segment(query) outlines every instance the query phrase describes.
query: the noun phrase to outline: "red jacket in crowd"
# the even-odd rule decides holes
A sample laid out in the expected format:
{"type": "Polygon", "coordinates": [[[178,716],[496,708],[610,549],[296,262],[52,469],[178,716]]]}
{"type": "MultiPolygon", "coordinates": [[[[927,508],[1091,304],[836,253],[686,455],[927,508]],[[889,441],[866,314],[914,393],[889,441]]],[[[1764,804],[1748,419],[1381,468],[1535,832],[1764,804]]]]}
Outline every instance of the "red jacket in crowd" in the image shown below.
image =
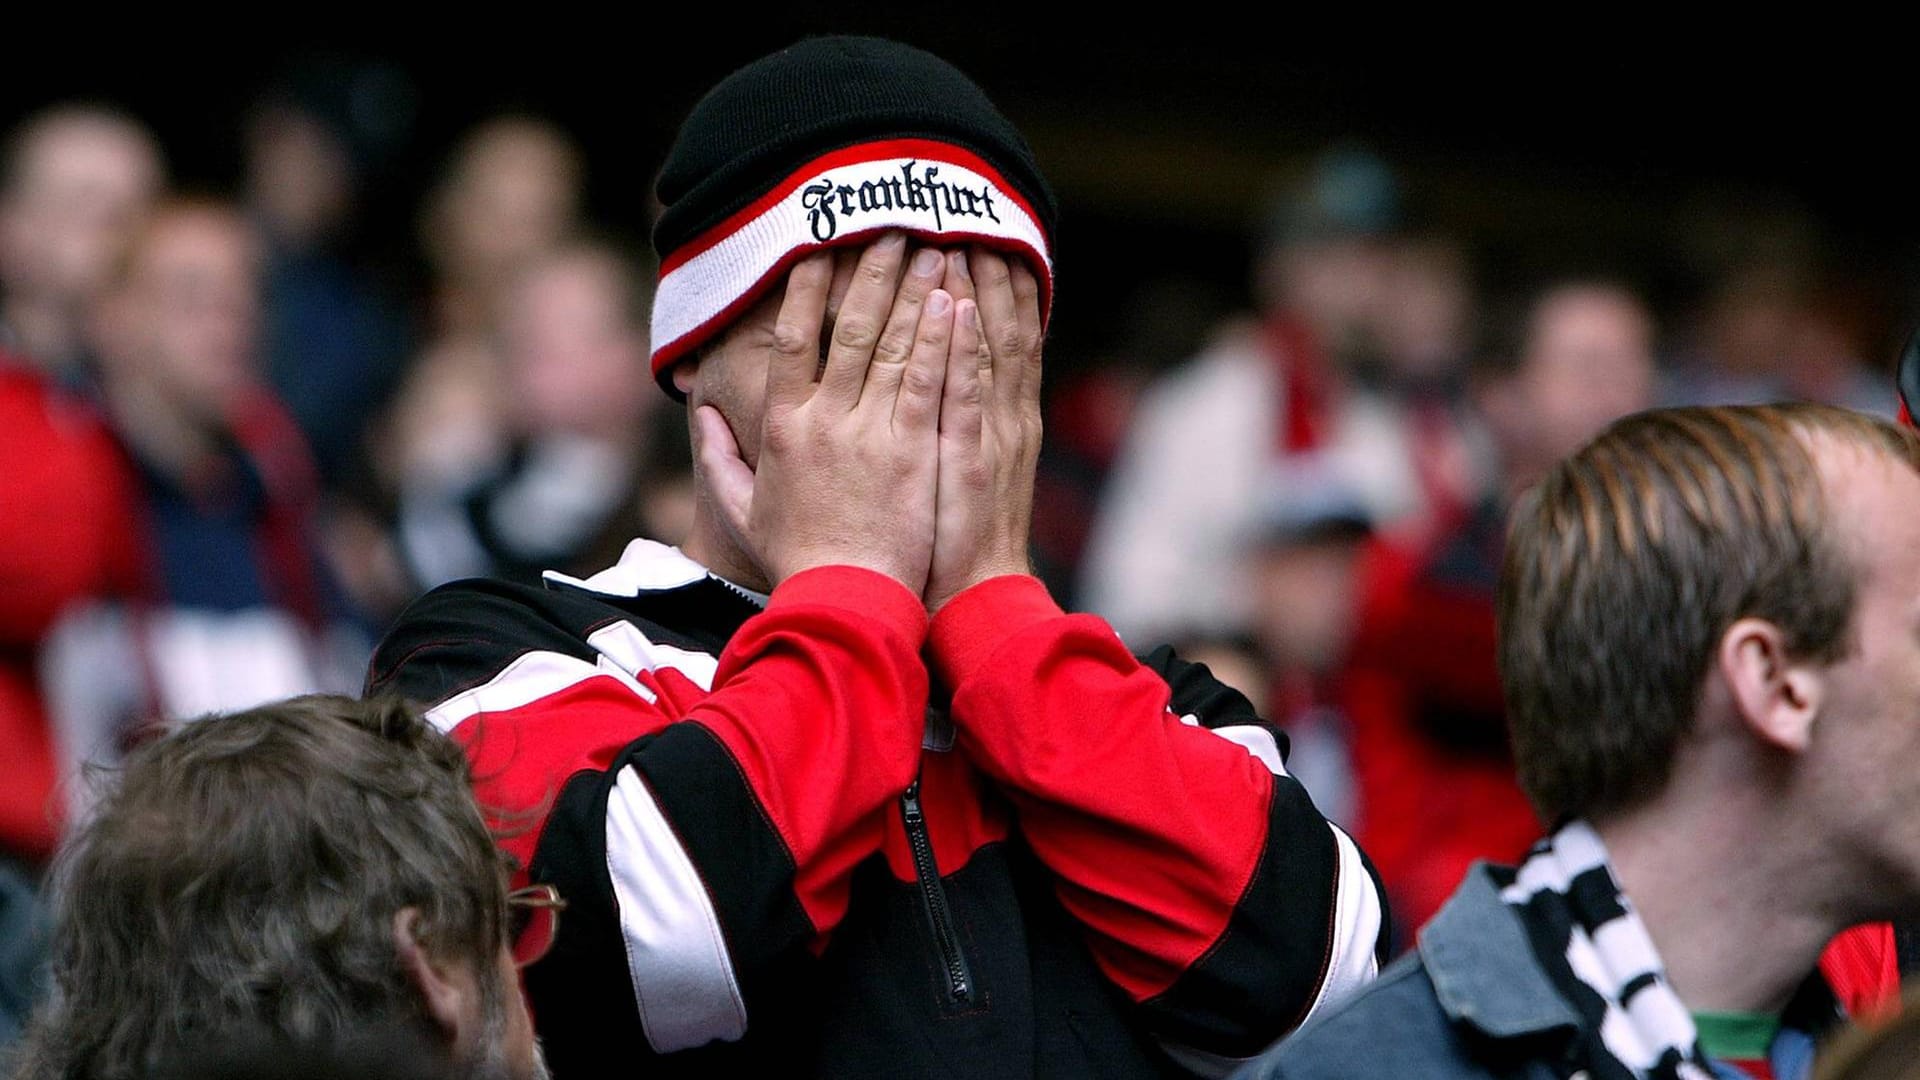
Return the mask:
{"type": "Polygon", "coordinates": [[[62,612],[78,601],[130,591],[139,574],[130,481],[115,442],[92,411],[54,388],[44,377],[21,362],[0,353],[0,762],[5,762],[6,782],[0,785],[0,851],[36,863],[50,854],[60,833],[64,807],[56,794],[60,756],[37,683],[38,648],[62,612]]]}

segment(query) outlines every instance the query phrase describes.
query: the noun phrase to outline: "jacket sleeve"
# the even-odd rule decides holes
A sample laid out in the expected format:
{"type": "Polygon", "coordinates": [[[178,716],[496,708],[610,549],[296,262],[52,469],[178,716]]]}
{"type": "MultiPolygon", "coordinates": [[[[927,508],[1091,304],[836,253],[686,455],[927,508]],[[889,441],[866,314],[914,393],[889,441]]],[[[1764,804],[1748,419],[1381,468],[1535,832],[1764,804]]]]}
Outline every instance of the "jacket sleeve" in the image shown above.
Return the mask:
{"type": "Polygon", "coordinates": [[[1350,838],[1324,819],[1283,765],[1284,736],[1256,716],[1246,698],[1162,649],[1142,665],[1099,618],[1064,615],[1032,577],[1001,577],[955,598],[934,620],[929,642],[937,672],[953,691],[953,713],[964,750],[1015,800],[1024,837],[1055,876],[1058,897],[1084,928],[1101,970],[1145,1011],[1147,1021],[1178,1060],[1199,1072],[1223,1075],[1285,1034],[1325,1003],[1375,975],[1388,934],[1378,881],[1350,838]]]}
{"type": "Polygon", "coordinates": [[[576,1048],[623,1044],[663,1053],[745,1036],[757,986],[824,943],[847,908],[851,872],[881,843],[885,806],[909,784],[918,760],[927,678],[919,654],[927,622],[918,598],[880,574],[832,566],[797,575],[775,590],[765,611],[746,621],[716,660],[612,609],[584,634],[568,631],[502,584],[462,583],[431,593],[406,614],[376,655],[369,691],[390,691],[430,705],[427,718],[462,741],[474,768],[477,790],[530,879],[556,885],[569,903],[553,953],[527,972],[528,989],[555,1058],[576,1048]]]}

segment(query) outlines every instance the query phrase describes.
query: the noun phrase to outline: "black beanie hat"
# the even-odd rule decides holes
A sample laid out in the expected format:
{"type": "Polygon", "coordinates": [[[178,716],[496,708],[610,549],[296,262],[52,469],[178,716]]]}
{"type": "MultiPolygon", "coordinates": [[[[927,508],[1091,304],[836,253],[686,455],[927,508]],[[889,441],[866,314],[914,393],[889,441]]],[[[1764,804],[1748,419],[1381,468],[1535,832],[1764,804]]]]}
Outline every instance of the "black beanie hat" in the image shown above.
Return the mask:
{"type": "Polygon", "coordinates": [[[659,177],[657,193],[664,207],[652,237],[662,265],[652,316],[653,373],[668,388],[667,370],[752,304],[798,259],[823,248],[861,244],[883,231],[899,230],[938,242],[981,244],[1024,257],[1041,283],[1043,313],[1051,299],[1051,245],[1057,207],[1026,142],[972,81],[949,63],[923,50],[878,38],[825,37],[806,40],[735,71],[705,96],[684,121],[659,177]]]}

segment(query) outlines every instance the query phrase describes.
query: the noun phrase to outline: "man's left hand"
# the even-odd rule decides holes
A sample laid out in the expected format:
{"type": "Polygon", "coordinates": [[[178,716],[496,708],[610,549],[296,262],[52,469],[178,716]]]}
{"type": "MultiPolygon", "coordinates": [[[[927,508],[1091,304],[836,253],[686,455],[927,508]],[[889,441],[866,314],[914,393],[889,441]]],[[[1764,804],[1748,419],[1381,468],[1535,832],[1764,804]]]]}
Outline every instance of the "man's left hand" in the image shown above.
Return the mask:
{"type": "Polygon", "coordinates": [[[978,247],[966,253],[949,252],[945,288],[956,297],[955,319],[939,421],[939,460],[932,564],[924,599],[933,613],[963,590],[995,576],[1031,573],[1028,547],[1037,462],[1042,432],[1040,405],[1042,332],[1038,282],[1024,263],[978,247]]]}

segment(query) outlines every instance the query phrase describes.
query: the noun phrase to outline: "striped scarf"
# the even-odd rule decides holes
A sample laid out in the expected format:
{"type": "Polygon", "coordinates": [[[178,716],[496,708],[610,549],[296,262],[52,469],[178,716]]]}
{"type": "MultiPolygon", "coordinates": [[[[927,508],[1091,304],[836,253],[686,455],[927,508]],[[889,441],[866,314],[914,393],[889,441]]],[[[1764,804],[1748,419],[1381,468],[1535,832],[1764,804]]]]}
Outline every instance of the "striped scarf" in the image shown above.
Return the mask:
{"type": "Polygon", "coordinates": [[[1518,908],[1537,956],[1566,999],[1580,1012],[1598,1038],[1587,1046],[1584,1067],[1594,1080],[1709,1080],[1714,1075],[1700,1046],[1692,1017],[1667,980],[1664,967],[1640,917],[1614,879],[1603,843],[1590,826],[1577,819],[1537,845],[1517,869],[1493,868],[1504,901],[1518,908]]]}

